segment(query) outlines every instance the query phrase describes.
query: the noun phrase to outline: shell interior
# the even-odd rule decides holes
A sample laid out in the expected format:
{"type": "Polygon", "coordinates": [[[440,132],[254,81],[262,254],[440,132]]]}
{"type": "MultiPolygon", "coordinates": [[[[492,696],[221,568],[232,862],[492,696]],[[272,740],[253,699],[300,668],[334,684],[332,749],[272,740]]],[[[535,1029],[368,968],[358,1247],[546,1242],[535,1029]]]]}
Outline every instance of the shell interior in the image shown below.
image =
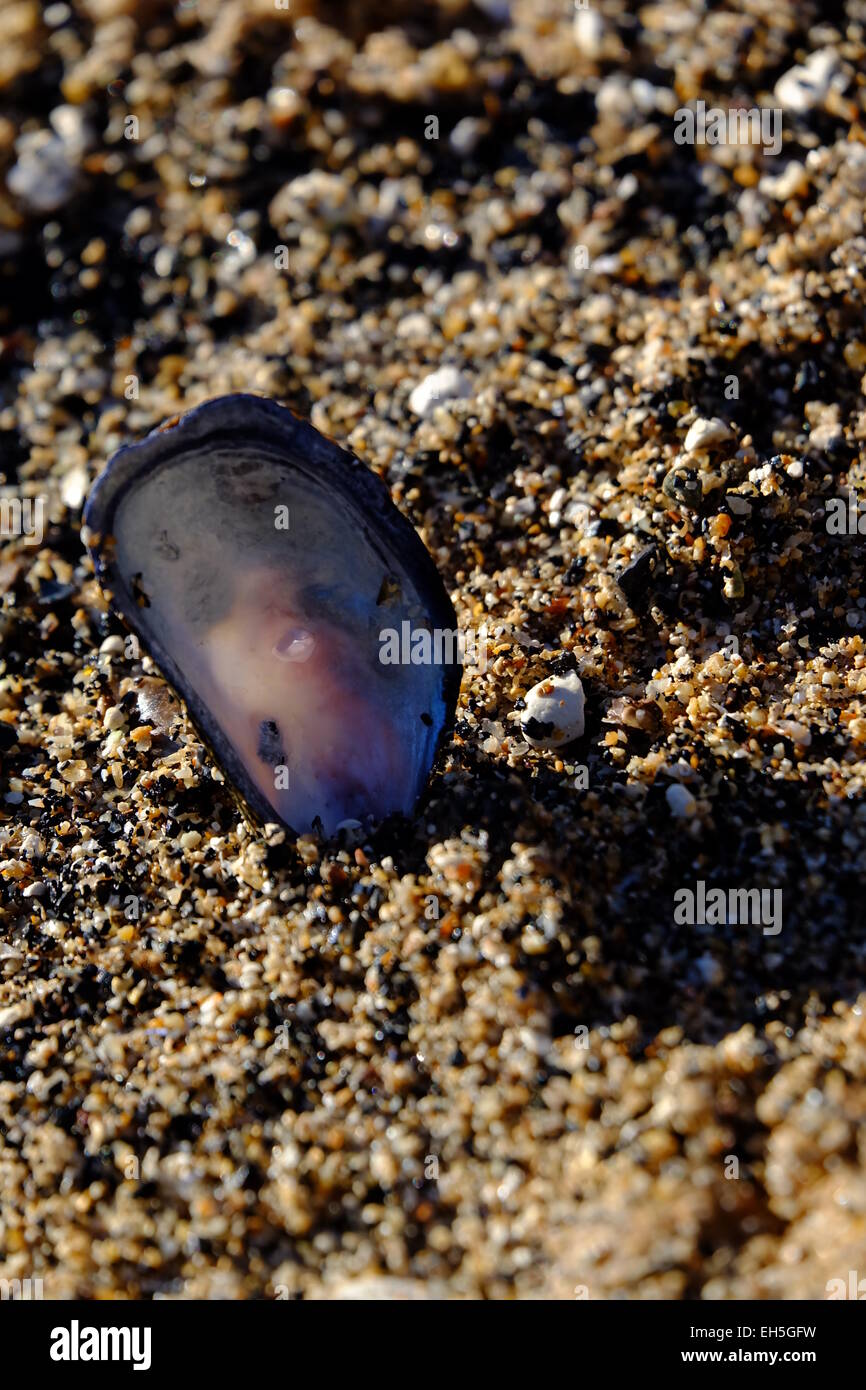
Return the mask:
{"type": "Polygon", "coordinates": [[[98,480],[84,512],[98,573],[123,615],[181,694],[221,763],[259,817],[282,820],[298,833],[320,826],[329,835],[343,822],[411,812],[429,773],[441,735],[452,718],[459,681],[453,608],[426,549],[374,474],[307,424],[272,402],[244,395],[212,401],[116,455],[98,480]]]}

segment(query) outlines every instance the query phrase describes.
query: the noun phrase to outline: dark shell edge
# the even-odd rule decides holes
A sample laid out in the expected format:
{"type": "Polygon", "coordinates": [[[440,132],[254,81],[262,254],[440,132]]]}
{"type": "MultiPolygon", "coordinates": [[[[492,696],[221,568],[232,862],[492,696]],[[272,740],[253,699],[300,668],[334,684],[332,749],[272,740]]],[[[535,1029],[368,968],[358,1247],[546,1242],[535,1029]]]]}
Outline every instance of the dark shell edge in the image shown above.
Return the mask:
{"type": "MultiPolygon", "coordinates": [[[[149,474],[219,432],[223,445],[234,437],[246,444],[257,435],[299,467],[294,455],[301,450],[319,476],[330,474],[335,484],[370,522],[399,562],[410,573],[435,627],[450,630],[457,628],[456,614],[442,579],[430,555],[411,523],[396,507],[384,482],[359,460],[288,409],[271,400],[246,393],[236,393],[205,402],[153,429],[143,439],[121,447],[109,460],[91,488],[83,513],[83,524],[91,535],[87,543],[99,582],[145,650],[186,703],[192,719],[215,760],[261,823],[280,822],[277,812],[250,781],[244,768],[204,705],[160,643],[144,633],[137,620],[138,608],[117,572],[113,556],[112,532],[115,513],[127,492],[149,474]]],[[[428,781],[454,720],[462,673],[459,664],[442,665],[442,694],[445,713],[434,749],[428,781]]],[[[424,795],[423,786],[416,801],[416,807],[424,795]]]]}

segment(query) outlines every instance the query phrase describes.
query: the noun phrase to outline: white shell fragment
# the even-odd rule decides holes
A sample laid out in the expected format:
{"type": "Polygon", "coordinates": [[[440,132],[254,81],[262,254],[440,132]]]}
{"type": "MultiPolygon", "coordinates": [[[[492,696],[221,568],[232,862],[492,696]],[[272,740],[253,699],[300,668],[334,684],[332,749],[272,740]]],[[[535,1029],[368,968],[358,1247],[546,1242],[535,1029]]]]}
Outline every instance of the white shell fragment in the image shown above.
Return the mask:
{"type": "Polygon", "coordinates": [[[468,397],[471,393],[471,384],[466,376],[453,366],[446,365],[424,378],[414,389],[409,398],[409,407],[417,415],[423,418],[430,416],[438,405],[449,399],[468,397]]]}
{"type": "Polygon", "coordinates": [[[694,421],[687,434],[684,443],[685,452],[692,452],[716,447],[733,439],[733,433],[727,423],[719,418],[715,417],[711,419],[699,418],[694,421]]]}
{"type": "Polygon", "coordinates": [[[567,745],[581,736],[585,730],[583,685],[576,673],[570,672],[563,675],[550,677],[540,682],[529,691],[525,698],[526,707],[521,716],[522,734],[530,745],[537,748],[555,748],[567,745]]]}

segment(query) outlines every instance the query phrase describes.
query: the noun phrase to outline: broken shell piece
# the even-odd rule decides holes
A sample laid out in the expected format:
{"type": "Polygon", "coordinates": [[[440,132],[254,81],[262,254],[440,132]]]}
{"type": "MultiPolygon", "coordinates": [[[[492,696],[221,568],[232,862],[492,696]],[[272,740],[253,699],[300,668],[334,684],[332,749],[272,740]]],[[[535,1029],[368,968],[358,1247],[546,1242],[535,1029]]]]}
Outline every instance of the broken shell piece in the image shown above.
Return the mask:
{"type": "Polygon", "coordinates": [[[547,678],[533,687],[525,697],[525,709],[521,715],[521,727],[526,741],[535,748],[555,748],[564,746],[580,737],[585,730],[583,685],[576,673],[570,672],[563,675],[547,678]]]}
{"type": "Polygon", "coordinates": [[[329,835],[345,820],[366,821],[412,810],[428,775],[440,740],[453,715],[460,676],[452,642],[429,641],[431,634],[457,632],[454,611],[433,563],[410,523],[395,508],[383,483],[358,461],[290,412],[262,398],[239,394],[211,401],[114,456],[95,485],[84,515],[98,577],[162,671],[187,702],[191,715],[230,778],[262,822],[279,818],[298,834],[320,827],[329,835]],[[400,661],[384,660],[386,633],[420,632],[425,640],[400,661]]]}

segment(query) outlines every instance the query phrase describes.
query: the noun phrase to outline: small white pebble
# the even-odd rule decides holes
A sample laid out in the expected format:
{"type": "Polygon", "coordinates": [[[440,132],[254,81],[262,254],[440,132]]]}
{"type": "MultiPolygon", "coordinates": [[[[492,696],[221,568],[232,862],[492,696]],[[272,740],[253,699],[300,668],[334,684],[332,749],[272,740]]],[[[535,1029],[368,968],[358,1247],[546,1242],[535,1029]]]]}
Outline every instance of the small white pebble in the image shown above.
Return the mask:
{"type": "Polygon", "coordinates": [[[811,745],[811,733],[808,727],[798,722],[785,719],[779,719],[774,722],[773,727],[776,731],[788,737],[796,744],[807,746],[811,745]]]}
{"type": "Polygon", "coordinates": [[[672,815],[678,818],[685,818],[694,816],[696,809],[696,800],[684,785],[677,783],[667,788],[665,796],[672,815]]]}
{"type": "Polygon", "coordinates": [[[44,214],[57,211],[69,201],[77,190],[78,172],[70,151],[61,139],[42,131],[20,138],[18,160],[9,171],[6,178],[7,188],[29,211],[44,214]]]}
{"type": "Polygon", "coordinates": [[[586,57],[594,59],[600,56],[604,45],[605,31],[605,19],[594,9],[584,8],[576,10],[573,22],[573,30],[574,40],[586,57]]]}
{"type": "Polygon", "coordinates": [[[733,433],[725,421],[715,417],[711,419],[699,418],[694,421],[685,438],[684,446],[686,453],[715,447],[732,439],[733,433]]]}
{"type": "Polygon", "coordinates": [[[115,705],[108,708],[103,717],[103,728],[113,731],[119,728],[123,725],[125,717],[122,709],[120,705],[115,705]]]}
{"type": "Polygon", "coordinates": [[[384,1188],[391,1188],[399,1177],[399,1168],[393,1155],[386,1150],[378,1150],[371,1155],[370,1170],[375,1181],[384,1188]]]}
{"type": "Polygon", "coordinates": [[[428,339],[433,331],[432,325],[427,315],[420,311],[406,315],[399,321],[396,331],[398,338],[405,339],[416,338],[422,340],[428,339]]]}
{"type": "Polygon", "coordinates": [[[727,494],[726,501],[730,509],[735,515],[746,516],[751,514],[752,509],[751,504],[745,497],[735,494],[727,494]]]}
{"type": "Polygon", "coordinates": [[[409,407],[417,415],[423,418],[429,417],[438,405],[448,399],[468,397],[471,393],[471,384],[468,378],[453,366],[444,366],[426,377],[415,387],[409,398],[409,407]]]}
{"type": "Polygon", "coordinates": [[[521,713],[522,732],[528,743],[535,748],[557,748],[572,742],[583,734],[585,725],[584,710],[584,694],[582,684],[576,673],[570,672],[564,675],[551,677],[536,684],[525,696],[526,709],[521,713]],[[548,726],[540,732],[538,726],[548,726]]]}
{"type": "Polygon", "coordinates": [[[460,120],[451,132],[449,143],[453,151],[460,157],[466,157],[473,153],[486,130],[486,122],[476,117],[468,116],[460,120]]]}
{"type": "Polygon", "coordinates": [[[804,165],[797,161],[791,161],[782,172],[776,176],[766,175],[759,182],[759,192],[778,201],[786,201],[791,198],[808,193],[809,177],[804,165]]]}
{"type": "Polygon", "coordinates": [[[80,509],[87,494],[88,486],[88,478],[87,471],[82,467],[75,467],[64,476],[61,486],[61,497],[66,507],[73,512],[80,509]]]}
{"type": "Polygon", "coordinates": [[[803,65],[795,65],[780,77],[774,89],[776,99],[786,111],[802,114],[822,105],[830,90],[832,80],[838,68],[839,60],[834,49],[826,47],[812,53],[803,65]]]}
{"type": "Polygon", "coordinates": [[[69,150],[79,154],[85,152],[92,142],[93,133],[88,124],[85,113],[82,107],[70,104],[62,104],[53,109],[49,117],[50,123],[57,135],[69,150]]]}

